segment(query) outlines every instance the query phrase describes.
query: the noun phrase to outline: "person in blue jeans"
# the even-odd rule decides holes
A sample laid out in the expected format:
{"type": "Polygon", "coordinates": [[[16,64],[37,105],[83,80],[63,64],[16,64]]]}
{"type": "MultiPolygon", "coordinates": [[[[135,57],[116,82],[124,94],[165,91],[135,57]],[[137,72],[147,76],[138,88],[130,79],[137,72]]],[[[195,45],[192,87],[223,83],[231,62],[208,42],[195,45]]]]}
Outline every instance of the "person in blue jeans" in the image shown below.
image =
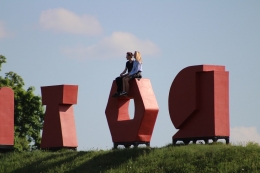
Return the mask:
{"type": "Polygon", "coordinates": [[[129,89],[129,80],[136,78],[142,78],[142,60],[141,53],[137,51],[135,51],[134,56],[135,60],[133,64],[133,67],[131,71],[127,76],[123,78],[123,91],[120,95],[120,96],[122,95],[127,96],[129,89]]]}
{"type": "Polygon", "coordinates": [[[112,96],[112,97],[116,97],[120,96],[121,92],[122,94],[123,86],[123,80],[131,71],[133,67],[133,58],[132,60],[133,55],[132,52],[127,52],[126,54],[126,58],[128,61],[127,60],[126,65],[124,70],[120,75],[120,76],[116,78],[117,90],[115,94],[113,95],[112,96]]]}

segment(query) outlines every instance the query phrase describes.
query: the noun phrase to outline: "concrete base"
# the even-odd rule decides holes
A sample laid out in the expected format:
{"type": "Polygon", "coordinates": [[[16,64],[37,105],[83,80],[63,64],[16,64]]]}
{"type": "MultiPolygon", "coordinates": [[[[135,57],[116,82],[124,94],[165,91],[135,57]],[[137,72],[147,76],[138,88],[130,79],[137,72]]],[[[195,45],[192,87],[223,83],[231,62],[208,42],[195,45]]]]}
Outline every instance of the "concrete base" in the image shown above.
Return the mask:
{"type": "Polygon", "coordinates": [[[136,148],[139,146],[137,145],[144,144],[147,146],[145,147],[150,147],[150,142],[134,141],[136,142],[114,142],[114,147],[112,148],[117,149],[118,145],[122,145],[126,148],[130,148],[131,146],[132,145],[133,145],[135,149],[136,148]]]}
{"type": "Polygon", "coordinates": [[[64,149],[67,150],[65,149],[69,150],[73,150],[77,151],[77,147],[53,147],[49,148],[41,148],[41,150],[53,151],[64,150],[64,149]]]}
{"type": "Polygon", "coordinates": [[[187,145],[192,141],[194,143],[196,143],[196,141],[201,140],[202,140],[206,143],[204,144],[208,144],[209,140],[213,140],[213,142],[217,142],[217,140],[221,139],[225,139],[227,145],[228,143],[229,145],[229,136],[214,136],[210,137],[199,137],[183,138],[174,138],[172,139],[173,145],[177,145],[175,144],[179,141],[181,141],[186,145],[187,145]]]}
{"type": "Polygon", "coordinates": [[[0,145],[0,152],[7,152],[14,151],[14,146],[12,145],[0,145]]]}

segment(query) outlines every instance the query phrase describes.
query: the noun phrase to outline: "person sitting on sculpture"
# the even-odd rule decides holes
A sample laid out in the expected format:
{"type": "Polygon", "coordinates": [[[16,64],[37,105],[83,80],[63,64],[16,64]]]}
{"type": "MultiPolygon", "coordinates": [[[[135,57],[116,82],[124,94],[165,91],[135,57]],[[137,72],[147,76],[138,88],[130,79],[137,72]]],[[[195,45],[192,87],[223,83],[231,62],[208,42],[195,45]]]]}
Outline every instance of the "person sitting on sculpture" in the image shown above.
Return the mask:
{"type": "Polygon", "coordinates": [[[129,91],[129,80],[136,78],[142,78],[142,60],[141,53],[137,51],[135,51],[134,56],[135,60],[133,64],[133,67],[131,71],[127,76],[123,78],[123,92],[119,95],[122,96],[127,96],[127,95],[129,91]]]}
{"type": "Polygon", "coordinates": [[[113,95],[112,96],[112,97],[116,97],[120,96],[121,92],[122,94],[123,86],[123,79],[132,71],[133,65],[133,61],[132,56],[133,58],[133,53],[131,52],[127,52],[126,54],[126,58],[127,60],[126,65],[124,70],[120,75],[120,76],[115,79],[116,81],[117,86],[117,90],[115,94],[113,95]]]}

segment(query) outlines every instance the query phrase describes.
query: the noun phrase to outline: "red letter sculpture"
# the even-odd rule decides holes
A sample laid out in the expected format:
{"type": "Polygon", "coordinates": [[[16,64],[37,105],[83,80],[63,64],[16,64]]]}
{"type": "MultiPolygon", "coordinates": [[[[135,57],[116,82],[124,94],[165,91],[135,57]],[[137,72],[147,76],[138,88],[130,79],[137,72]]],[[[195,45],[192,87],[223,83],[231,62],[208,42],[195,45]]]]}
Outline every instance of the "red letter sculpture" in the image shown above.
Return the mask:
{"type": "Polygon", "coordinates": [[[181,70],[175,78],[170,89],[168,106],[171,119],[175,127],[180,130],[173,136],[173,145],[178,141],[183,141],[186,145],[192,140],[194,144],[198,140],[204,140],[206,144],[211,139],[215,142],[219,139],[225,139],[227,144],[229,141],[230,130],[229,125],[229,73],[226,71],[224,66],[203,65],[193,66],[181,70]]]}
{"type": "Polygon", "coordinates": [[[127,148],[133,145],[136,147],[140,144],[145,144],[149,147],[152,134],[156,120],[159,109],[152,87],[149,79],[134,79],[129,82],[130,86],[128,97],[123,96],[116,98],[111,97],[116,91],[116,85],[115,81],[113,82],[108,101],[107,106],[105,111],[112,138],[114,144],[114,148],[117,148],[118,145],[123,145],[127,148]],[[135,111],[134,118],[130,119],[129,115],[128,110],[130,99],[134,99],[135,111]]]}
{"type": "Polygon", "coordinates": [[[77,100],[78,86],[74,85],[59,85],[55,86],[51,86],[41,87],[42,97],[42,101],[43,105],[46,105],[46,111],[44,119],[44,124],[41,145],[41,149],[51,149],[70,148],[75,149],[78,145],[77,141],[75,123],[74,119],[73,104],[77,104],[77,100]]]}
{"type": "Polygon", "coordinates": [[[14,93],[12,89],[7,87],[4,87],[0,88],[0,149],[12,149],[14,144],[14,93]]]}

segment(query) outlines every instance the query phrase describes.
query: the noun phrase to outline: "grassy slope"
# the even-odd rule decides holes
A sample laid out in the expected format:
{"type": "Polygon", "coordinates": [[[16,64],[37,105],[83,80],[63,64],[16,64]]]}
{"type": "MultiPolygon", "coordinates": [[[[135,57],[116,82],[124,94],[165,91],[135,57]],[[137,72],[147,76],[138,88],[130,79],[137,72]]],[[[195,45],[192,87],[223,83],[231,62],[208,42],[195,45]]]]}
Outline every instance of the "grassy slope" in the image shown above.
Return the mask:
{"type": "Polygon", "coordinates": [[[0,172],[60,172],[88,172],[92,173],[99,172],[129,172],[134,173],[143,172],[141,173],[147,172],[151,173],[156,172],[175,172],[179,173],[186,172],[192,172],[197,173],[208,172],[260,172],[260,147],[255,144],[249,144],[245,147],[241,146],[221,145],[223,144],[211,145],[198,145],[179,146],[177,147],[169,146],[161,148],[153,148],[125,149],[102,151],[82,151],[78,152],[72,151],[46,152],[42,151],[26,152],[20,153],[14,152],[10,153],[0,154],[0,172]]]}

